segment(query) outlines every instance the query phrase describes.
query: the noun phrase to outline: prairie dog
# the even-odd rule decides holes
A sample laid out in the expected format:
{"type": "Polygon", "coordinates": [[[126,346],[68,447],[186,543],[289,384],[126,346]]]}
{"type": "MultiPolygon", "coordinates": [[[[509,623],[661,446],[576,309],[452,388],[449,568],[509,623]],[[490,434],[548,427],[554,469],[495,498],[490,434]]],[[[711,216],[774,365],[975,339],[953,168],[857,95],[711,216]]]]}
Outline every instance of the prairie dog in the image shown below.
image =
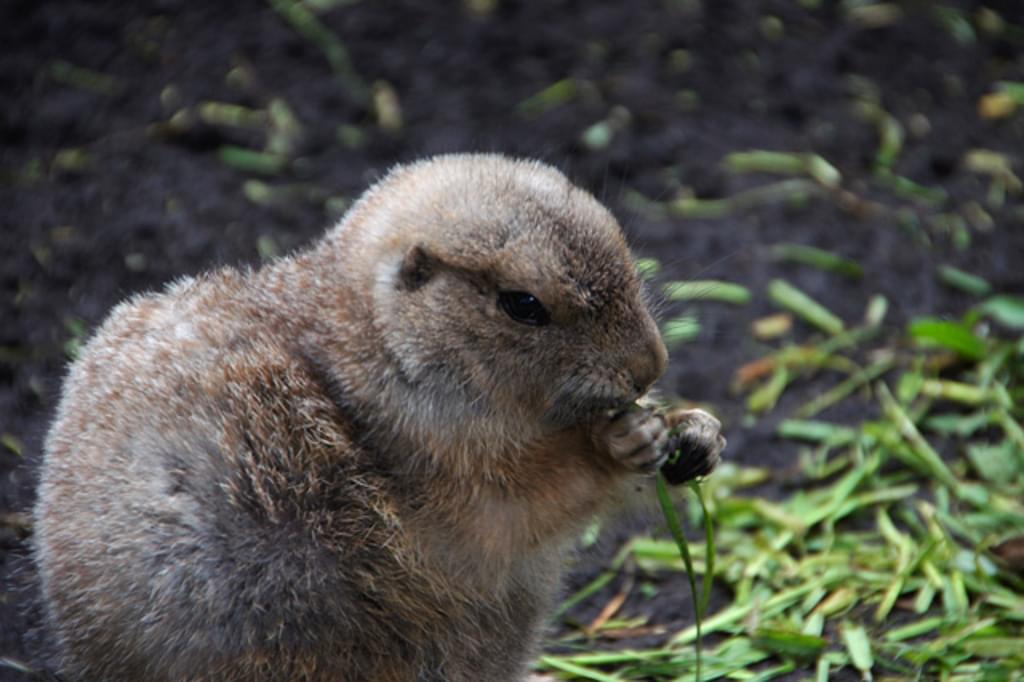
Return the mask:
{"type": "Polygon", "coordinates": [[[396,168],[362,197],[339,224],[310,248],[256,270],[225,269],[170,284],[163,293],[136,296],[115,308],[72,366],[47,444],[35,517],[36,551],[49,623],[61,651],[62,673],[74,680],[511,681],[524,677],[545,613],[554,597],[566,550],[584,524],[662,464],[669,423],[688,418],[709,462],[724,446],[714,419],[701,412],[666,418],[646,410],[625,410],[661,375],[668,359],[618,223],[596,200],[549,166],[492,155],[450,155],[396,168]]]}

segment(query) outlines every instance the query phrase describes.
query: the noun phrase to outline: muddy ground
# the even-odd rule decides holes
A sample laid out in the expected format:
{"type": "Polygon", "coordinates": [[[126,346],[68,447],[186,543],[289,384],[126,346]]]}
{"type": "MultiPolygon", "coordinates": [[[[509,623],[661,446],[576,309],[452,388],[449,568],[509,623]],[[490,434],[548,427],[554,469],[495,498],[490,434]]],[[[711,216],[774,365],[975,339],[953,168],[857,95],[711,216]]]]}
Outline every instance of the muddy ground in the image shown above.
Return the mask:
{"type": "MultiPolygon", "coordinates": [[[[701,305],[699,338],[674,350],[663,390],[713,406],[726,422],[731,460],[792,471],[793,451],[771,437],[776,420],[823,386],[809,381],[787,393],[775,416],[745,421],[743,401],[728,390],[733,371],[765,350],[748,333],[751,320],[774,311],[764,290],[771,277],[785,277],[849,321],[860,318],[869,294],[883,293],[891,303],[889,325],[896,331],[917,314],[958,315],[968,303],[965,295],[938,283],[934,268],[944,262],[984,276],[1000,291],[1024,291],[1024,220],[1017,197],[990,203],[991,180],[964,162],[970,149],[985,148],[1008,154],[1019,172],[1024,143],[1024,113],[983,118],[977,104],[1001,80],[1024,80],[1023,33],[986,28],[984,7],[1021,26],[1024,8],[1014,0],[956,4],[972,33],[925,3],[901,3],[902,16],[878,23],[850,16],[839,3],[778,0],[588,2],[342,3],[320,16],[347,47],[351,72],[287,23],[270,3],[234,1],[56,2],[9,0],[0,7],[0,202],[2,278],[0,282],[0,513],[24,512],[30,504],[42,437],[53,413],[69,350],[119,299],[222,264],[252,264],[310,241],[334,220],[344,205],[395,163],[441,152],[487,150],[546,159],[607,202],[624,225],[637,253],[662,261],[660,280],[715,277],[744,283],[756,293],[749,306],[701,305]],[[689,192],[700,198],[723,198],[771,179],[723,171],[724,154],[751,148],[818,153],[841,171],[843,193],[822,192],[802,202],[771,201],[715,218],[683,218],[664,209],[665,203],[689,192]],[[263,149],[270,139],[265,122],[250,128],[202,120],[198,105],[212,100],[261,109],[283,100],[302,128],[281,142],[285,163],[269,174],[224,163],[224,145],[263,149]],[[872,179],[880,131],[855,105],[873,90],[907,135],[893,171],[947,195],[936,203],[891,191],[872,179]],[[865,277],[853,280],[772,260],[766,247],[781,242],[815,245],[856,259],[865,277]]],[[[7,515],[0,531],[0,655],[33,661],[46,634],[27,635],[37,620],[26,557],[28,531],[7,515]]],[[[681,588],[662,591],[658,604],[626,604],[675,627],[689,620],[681,588]]],[[[583,560],[572,583],[580,585],[615,544],[609,540],[583,560]]]]}

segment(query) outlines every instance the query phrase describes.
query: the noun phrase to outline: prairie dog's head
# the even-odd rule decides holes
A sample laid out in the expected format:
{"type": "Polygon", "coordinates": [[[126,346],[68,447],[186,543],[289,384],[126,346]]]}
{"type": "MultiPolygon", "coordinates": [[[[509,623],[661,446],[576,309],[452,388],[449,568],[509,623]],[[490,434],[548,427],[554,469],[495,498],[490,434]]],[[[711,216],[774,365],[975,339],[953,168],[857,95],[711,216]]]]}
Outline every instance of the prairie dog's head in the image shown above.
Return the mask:
{"type": "Polygon", "coordinates": [[[494,419],[503,415],[521,426],[525,417],[544,431],[588,421],[605,411],[626,406],[644,393],[666,368],[666,351],[645,301],[634,263],[617,222],[590,194],[574,186],[560,172],[539,162],[512,160],[496,155],[450,155],[397,168],[366,194],[332,235],[344,255],[342,266],[372,291],[373,333],[403,386],[427,402],[444,402],[446,410],[494,419]]]}

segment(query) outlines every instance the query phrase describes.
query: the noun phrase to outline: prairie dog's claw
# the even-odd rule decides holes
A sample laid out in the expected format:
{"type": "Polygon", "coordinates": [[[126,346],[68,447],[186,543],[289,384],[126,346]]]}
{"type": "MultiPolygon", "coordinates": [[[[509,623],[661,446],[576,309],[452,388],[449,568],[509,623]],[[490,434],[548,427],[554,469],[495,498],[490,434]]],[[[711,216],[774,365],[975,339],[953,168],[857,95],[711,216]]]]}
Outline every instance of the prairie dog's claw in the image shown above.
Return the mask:
{"type": "Polygon", "coordinates": [[[666,464],[661,470],[670,484],[677,485],[710,474],[720,461],[721,454],[726,445],[726,440],[721,434],[721,423],[712,415],[701,409],[674,410],[665,415],[667,427],[673,432],[667,441],[666,456],[679,449],[682,454],[676,462],[666,464]]]}
{"type": "Polygon", "coordinates": [[[649,409],[631,409],[613,416],[611,420],[597,429],[596,440],[614,460],[630,469],[641,473],[652,474],[658,470],[666,460],[668,455],[667,445],[669,433],[665,417],[649,409]]]}

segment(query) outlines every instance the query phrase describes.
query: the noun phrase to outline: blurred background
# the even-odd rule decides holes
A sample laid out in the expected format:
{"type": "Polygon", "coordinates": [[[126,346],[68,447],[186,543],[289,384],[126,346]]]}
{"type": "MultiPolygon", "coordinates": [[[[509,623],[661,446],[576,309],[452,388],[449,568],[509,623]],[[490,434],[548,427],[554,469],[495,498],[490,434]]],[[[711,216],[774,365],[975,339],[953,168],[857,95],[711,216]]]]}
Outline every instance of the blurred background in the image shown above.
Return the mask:
{"type": "MultiPolygon", "coordinates": [[[[493,151],[544,159],[605,201],[622,223],[663,307],[673,363],[660,388],[668,395],[706,406],[724,419],[730,443],[720,497],[753,482],[769,504],[791,504],[793,493],[842,470],[809,470],[810,456],[855,467],[864,457],[831,460],[837,432],[807,434],[796,413],[854,429],[892,407],[870,382],[904,376],[968,385],[992,352],[1007,355],[988,377],[1003,378],[1007,401],[958,405],[959,412],[986,406],[1018,423],[1019,368],[1008,370],[1020,332],[1020,294],[1024,293],[1024,206],[1020,176],[1024,139],[1024,5],[1019,0],[870,2],[866,0],[718,0],[375,2],[368,0],[76,1],[6,0],[0,8],[0,258],[3,264],[0,299],[0,657],[31,663],[41,648],[27,555],[34,469],[67,361],[113,304],[133,293],[223,264],[256,264],[307,243],[340,217],[360,192],[394,164],[446,151],[493,151]],[[848,392],[827,393],[849,378],[848,392]]],[[[558,619],[556,653],[585,648],[660,647],[693,622],[684,578],[677,565],[650,566],[640,558],[610,568],[613,577],[558,619]],[[624,594],[612,614],[627,620],[626,635],[606,636],[608,603],[624,594]]],[[[808,659],[785,655],[761,641],[749,670],[823,670],[858,680],[865,668],[838,625],[826,621],[808,659]]],[[[1014,427],[1005,425],[957,432],[967,440],[935,445],[958,477],[987,479],[964,453],[974,446],[1003,447],[1010,469],[991,476],[1019,485],[1014,427]]],[[[638,526],[608,531],[581,556],[571,589],[590,585],[638,526]]],[[[712,603],[725,606],[757,591],[726,573],[730,555],[743,567],[757,557],[730,554],[728,525],[721,527],[723,572],[712,603]]],[[[1017,517],[1003,521],[963,545],[986,551],[1024,527],[1017,517]]],[[[693,662],[683,659],[663,674],[635,667],[613,679],[670,679],[693,662]]],[[[914,412],[920,389],[896,392],[897,407],[924,421],[927,410],[914,412]]],[[[980,619],[982,592],[968,582],[962,606],[980,619]]],[[[993,621],[1003,639],[1021,638],[1019,618],[993,621]]],[[[888,598],[868,585],[847,608],[888,598]]],[[[719,630],[726,645],[750,629],[734,623],[719,630]]],[[[754,572],[744,577],[781,590],[778,575],[754,572]]],[[[817,602],[785,621],[800,630],[817,602]]],[[[543,666],[571,677],[564,659],[551,658],[543,666]]],[[[910,571],[892,599],[918,588],[910,571]]],[[[719,522],[728,510],[707,490],[719,522]]],[[[976,653],[948,666],[985,663],[976,653]]],[[[10,660],[0,672],[24,680],[10,660]]],[[[875,646],[875,656],[906,656],[875,646]]]]}

